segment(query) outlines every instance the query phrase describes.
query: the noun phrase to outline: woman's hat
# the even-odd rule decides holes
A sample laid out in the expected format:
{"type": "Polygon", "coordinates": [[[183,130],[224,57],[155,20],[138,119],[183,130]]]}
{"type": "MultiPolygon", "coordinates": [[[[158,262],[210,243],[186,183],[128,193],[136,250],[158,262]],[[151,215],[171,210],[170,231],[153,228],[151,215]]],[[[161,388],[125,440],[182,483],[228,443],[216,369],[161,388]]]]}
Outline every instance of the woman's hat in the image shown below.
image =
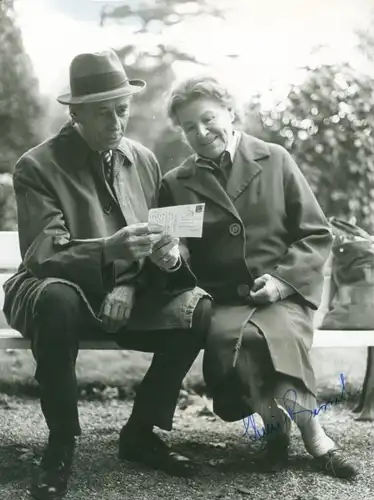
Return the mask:
{"type": "Polygon", "coordinates": [[[112,49],[101,52],[78,54],[72,61],[70,65],[70,93],[65,93],[57,97],[58,102],[62,104],[77,104],[104,101],[113,98],[131,95],[142,91],[146,86],[146,82],[142,80],[130,80],[127,76],[124,68],[118,56],[112,49]]]}

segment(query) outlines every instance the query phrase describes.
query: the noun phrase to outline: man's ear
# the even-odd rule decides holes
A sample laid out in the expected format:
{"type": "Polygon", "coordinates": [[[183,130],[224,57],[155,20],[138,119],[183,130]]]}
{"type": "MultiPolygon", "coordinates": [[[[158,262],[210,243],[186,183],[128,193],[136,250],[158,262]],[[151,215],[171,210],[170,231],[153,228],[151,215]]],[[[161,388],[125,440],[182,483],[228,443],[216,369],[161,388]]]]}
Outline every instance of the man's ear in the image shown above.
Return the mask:
{"type": "Polygon", "coordinates": [[[235,121],[236,117],[236,115],[233,109],[229,108],[229,110],[231,122],[232,124],[235,121]]]}
{"type": "Polygon", "coordinates": [[[79,117],[79,113],[77,107],[73,105],[72,104],[69,108],[69,113],[73,122],[75,123],[79,123],[80,121],[79,117]]]}
{"type": "Polygon", "coordinates": [[[76,123],[77,119],[77,115],[76,111],[73,106],[69,106],[69,114],[73,123],[76,123]]]}

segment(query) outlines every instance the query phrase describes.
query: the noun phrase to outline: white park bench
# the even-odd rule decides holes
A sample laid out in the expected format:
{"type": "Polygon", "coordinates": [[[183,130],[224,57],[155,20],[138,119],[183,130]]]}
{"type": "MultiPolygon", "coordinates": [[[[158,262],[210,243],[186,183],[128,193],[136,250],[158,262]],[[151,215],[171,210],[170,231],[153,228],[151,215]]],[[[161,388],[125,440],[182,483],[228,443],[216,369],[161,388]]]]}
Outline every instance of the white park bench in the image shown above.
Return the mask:
{"type": "MultiPolygon", "coordinates": [[[[374,330],[367,330],[363,331],[355,330],[319,330],[315,330],[313,347],[347,347],[374,346],[374,330]]],[[[0,309],[2,309],[4,296],[3,295],[2,284],[15,272],[19,265],[21,260],[18,237],[18,233],[15,231],[0,232],[0,309]]],[[[9,328],[0,329],[0,348],[4,349],[8,348],[29,349],[29,341],[23,338],[19,332],[9,328]]],[[[118,349],[117,344],[110,341],[95,341],[83,341],[81,348],[92,349],[118,349]]],[[[329,292],[328,282],[324,289],[322,304],[318,317],[320,318],[326,308],[329,292]]],[[[329,277],[325,278],[329,281],[329,277]]]]}
{"type": "MultiPolygon", "coordinates": [[[[313,347],[351,347],[374,346],[374,330],[321,330],[315,328],[313,347]]],[[[2,287],[3,282],[13,274],[20,264],[21,259],[19,247],[18,234],[15,230],[6,232],[0,232],[0,310],[2,310],[4,297],[2,287]]],[[[361,406],[366,406],[362,413],[369,414],[374,421],[374,369],[373,348],[370,348],[367,369],[364,385],[364,393],[367,385],[367,394],[363,395],[361,406]]],[[[23,338],[20,333],[8,327],[4,328],[0,328],[0,349],[30,349],[30,341],[23,338]]],[[[93,340],[91,341],[82,341],[80,345],[81,349],[108,350],[115,349],[121,349],[115,342],[107,340],[93,340]]],[[[326,275],[326,280],[324,288],[321,307],[316,316],[316,327],[320,322],[322,317],[327,310],[330,294],[330,277],[326,275]]]]}

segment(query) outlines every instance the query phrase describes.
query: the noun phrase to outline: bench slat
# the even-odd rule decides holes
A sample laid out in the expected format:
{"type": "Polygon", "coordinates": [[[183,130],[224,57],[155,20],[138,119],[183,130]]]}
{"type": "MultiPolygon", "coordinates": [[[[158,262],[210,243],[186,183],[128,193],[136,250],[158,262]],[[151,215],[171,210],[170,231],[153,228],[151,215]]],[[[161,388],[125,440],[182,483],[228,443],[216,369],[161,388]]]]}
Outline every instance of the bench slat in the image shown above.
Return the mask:
{"type": "MultiPolygon", "coordinates": [[[[22,337],[20,333],[14,330],[10,329],[2,329],[0,332],[0,349],[30,349],[30,341],[22,337]]],[[[122,349],[115,342],[107,340],[93,340],[89,341],[80,341],[80,348],[84,350],[117,350],[122,349]]]]}
{"type": "MultiPolygon", "coordinates": [[[[361,331],[341,330],[315,330],[313,347],[359,347],[374,346],[374,330],[361,331]]],[[[30,341],[23,338],[19,332],[11,329],[0,330],[0,349],[30,349],[30,341]]],[[[115,342],[107,340],[89,340],[80,342],[80,348],[86,350],[116,350],[121,349],[115,342]]]]}
{"type": "Polygon", "coordinates": [[[313,347],[361,347],[374,346],[374,330],[315,330],[314,335],[313,347]]]}
{"type": "Polygon", "coordinates": [[[7,270],[12,270],[17,269],[21,262],[21,256],[19,246],[19,240],[17,231],[0,231],[0,269],[7,270]]]}

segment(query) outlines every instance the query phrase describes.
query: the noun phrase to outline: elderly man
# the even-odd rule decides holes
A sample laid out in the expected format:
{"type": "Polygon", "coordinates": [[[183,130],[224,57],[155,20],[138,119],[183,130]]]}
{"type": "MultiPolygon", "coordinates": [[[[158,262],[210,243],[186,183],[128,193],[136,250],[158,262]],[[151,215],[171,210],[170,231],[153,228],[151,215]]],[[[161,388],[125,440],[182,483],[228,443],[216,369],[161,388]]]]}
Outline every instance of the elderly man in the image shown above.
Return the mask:
{"type": "Polygon", "coordinates": [[[132,96],[143,90],[146,84],[141,80],[130,81],[117,55],[109,50],[100,53],[82,54],[75,57],[70,66],[70,93],[59,96],[58,102],[70,106],[71,121],[56,135],[24,154],[17,163],[14,174],[14,186],[17,200],[20,246],[23,261],[17,273],[5,285],[4,311],[11,326],[30,339],[37,366],[35,375],[40,387],[41,407],[49,429],[49,441],[31,491],[35,498],[54,499],[66,494],[76,437],[81,433],[78,415],[75,365],[81,338],[115,338],[123,348],[154,352],[153,361],[139,388],[130,419],[120,432],[119,458],[137,461],[173,474],[182,475],[192,472],[191,462],[187,458],[172,452],[153,431],[153,425],[170,431],[181,383],[203,344],[210,317],[210,299],[205,292],[195,286],[195,279],[179,254],[178,240],[160,234],[160,228],[147,226],[148,210],[156,204],[161,175],[156,158],[148,149],[124,136],[129,116],[132,96]]]}

